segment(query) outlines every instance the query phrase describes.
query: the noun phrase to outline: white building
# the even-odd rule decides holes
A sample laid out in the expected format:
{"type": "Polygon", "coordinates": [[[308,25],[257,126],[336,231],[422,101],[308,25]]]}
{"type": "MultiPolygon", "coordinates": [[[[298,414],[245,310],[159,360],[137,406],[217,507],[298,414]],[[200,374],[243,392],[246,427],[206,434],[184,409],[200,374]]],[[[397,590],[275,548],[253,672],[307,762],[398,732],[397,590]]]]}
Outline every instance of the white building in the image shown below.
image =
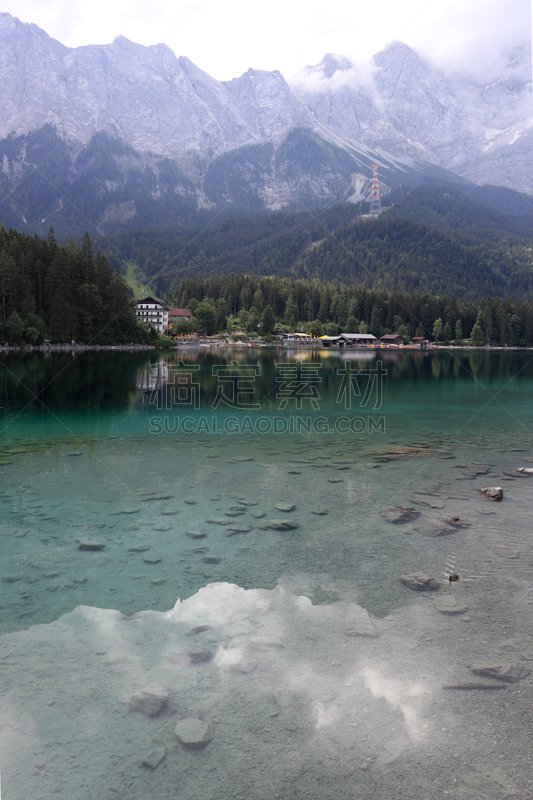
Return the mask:
{"type": "Polygon", "coordinates": [[[160,333],[164,333],[168,328],[168,310],[164,304],[150,297],[137,300],[136,311],[137,318],[146,324],[150,324],[160,333]]]}

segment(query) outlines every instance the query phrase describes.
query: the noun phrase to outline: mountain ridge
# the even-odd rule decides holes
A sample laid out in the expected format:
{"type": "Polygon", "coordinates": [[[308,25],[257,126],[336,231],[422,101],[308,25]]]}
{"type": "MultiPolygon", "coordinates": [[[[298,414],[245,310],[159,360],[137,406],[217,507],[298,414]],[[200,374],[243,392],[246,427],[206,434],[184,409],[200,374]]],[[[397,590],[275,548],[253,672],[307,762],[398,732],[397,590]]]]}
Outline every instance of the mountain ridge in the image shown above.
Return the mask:
{"type": "Polygon", "coordinates": [[[4,13],[0,15],[0,201],[0,215],[6,224],[41,231],[52,218],[66,234],[92,227],[100,234],[148,221],[153,227],[188,224],[192,215],[222,213],[226,210],[309,209],[337,201],[363,203],[370,197],[373,162],[378,164],[382,201],[428,180],[488,183],[533,190],[533,122],[521,113],[530,87],[524,77],[523,54],[501,79],[485,87],[439,72],[403,43],[395,42],[376,55],[370,72],[362,79],[346,56],[325,55],[320,65],[309,67],[302,83],[290,86],[280,72],[250,69],[230,81],[219,82],[162,43],[146,47],[119,36],[110,44],[67,48],[44,31],[4,13]]]}
{"type": "MultiPolygon", "coordinates": [[[[439,71],[402,42],[395,41],[375,55],[368,75],[360,76],[345,56],[326,54],[320,65],[306,68],[310,81],[290,86],[279,71],[267,72],[251,68],[231,81],[217,81],[184,56],[177,57],[165,43],[145,47],[118,35],[111,44],[67,48],[37,27],[4,13],[0,14],[0,44],[4,52],[0,67],[0,137],[26,133],[52,122],[61,135],[86,144],[95,133],[112,125],[138,152],[178,158],[189,150],[205,151],[211,148],[216,155],[249,144],[279,139],[294,127],[316,130],[318,125],[326,125],[339,137],[388,150],[390,155],[407,155],[429,161],[467,177],[473,169],[479,182],[493,182],[488,173],[491,153],[503,149],[502,159],[520,152],[519,141],[531,148],[533,119],[523,115],[532,90],[525,76],[526,54],[516,53],[507,74],[487,85],[474,85],[473,80],[439,71]],[[338,82],[338,73],[351,76],[348,82],[338,82]]],[[[529,173],[524,182],[533,187],[533,176],[529,173]]]]}

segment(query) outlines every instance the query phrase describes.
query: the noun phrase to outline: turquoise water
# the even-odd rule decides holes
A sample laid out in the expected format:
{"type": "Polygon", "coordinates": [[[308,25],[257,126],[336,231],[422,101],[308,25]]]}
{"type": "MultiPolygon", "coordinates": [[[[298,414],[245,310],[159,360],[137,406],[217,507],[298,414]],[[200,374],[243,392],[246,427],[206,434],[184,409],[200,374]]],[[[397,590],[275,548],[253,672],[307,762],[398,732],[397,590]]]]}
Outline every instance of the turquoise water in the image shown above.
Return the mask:
{"type": "Polygon", "coordinates": [[[0,532],[3,550],[0,592],[0,663],[4,674],[0,718],[0,762],[4,797],[58,797],[428,798],[447,793],[453,797],[531,797],[528,715],[533,657],[531,626],[531,478],[516,469],[533,467],[532,423],[533,361],[529,353],[452,353],[246,350],[161,355],[120,353],[7,355],[0,367],[0,532]],[[184,748],[173,732],[178,718],[206,720],[214,739],[201,749],[184,748]],[[131,695],[156,681],[169,696],[163,711],[152,717],[131,708],[131,695]],[[524,668],[516,684],[478,675],[469,668],[478,661],[524,668]],[[400,574],[421,570],[436,580],[438,592],[412,591],[399,581],[400,574]],[[486,681],[507,687],[503,690],[443,690],[441,686],[486,681]],[[401,505],[413,509],[407,522],[391,523],[381,511],[401,505]],[[486,486],[503,487],[504,502],[494,504],[479,491],[486,486]],[[153,749],[166,752],[156,769],[142,765],[141,760],[153,749]],[[456,604],[452,614],[435,608],[435,597],[456,604]]]}

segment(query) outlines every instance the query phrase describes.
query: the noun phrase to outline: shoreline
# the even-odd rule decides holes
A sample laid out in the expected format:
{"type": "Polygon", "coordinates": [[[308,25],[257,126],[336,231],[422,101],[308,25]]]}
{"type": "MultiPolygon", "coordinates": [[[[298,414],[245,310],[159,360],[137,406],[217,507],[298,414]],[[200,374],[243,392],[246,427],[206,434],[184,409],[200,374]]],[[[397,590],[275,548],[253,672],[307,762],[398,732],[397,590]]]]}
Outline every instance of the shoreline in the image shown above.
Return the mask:
{"type": "Polygon", "coordinates": [[[0,345],[0,352],[42,352],[46,353],[55,352],[73,352],[96,351],[131,351],[152,350],[157,349],[155,345],[142,345],[138,344],[122,345],[96,345],[74,344],[56,344],[52,345],[24,345],[20,346],[14,345],[0,345]]]}
{"type": "Polygon", "coordinates": [[[478,347],[470,345],[434,345],[430,347],[423,348],[407,345],[402,347],[376,346],[350,346],[346,347],[330,346],[313,342],[292,342],[283,341],[263,343],[231,342],[210,342],[206,340],[199,340],[195,342],[179,343],[171,347],[160,347],[142,344],[116,345],[59,344],[49,345],[0,345],[0,353],[17,352],[23,353],[42,352],[46,354],[54,352],[84,352],[117,351],[132,352],[152,350],[159,350],[163,352],[204,348],[215,349],[224,349],[229,348],[246,349],[276,347],[278,349],[321,349],[351,352],[371,352],[375,351],[400,352],[414,352],[429,353],[436,351],[501,352],[533,351],[533,347],[501,346],[486,346],[478,347]]]}

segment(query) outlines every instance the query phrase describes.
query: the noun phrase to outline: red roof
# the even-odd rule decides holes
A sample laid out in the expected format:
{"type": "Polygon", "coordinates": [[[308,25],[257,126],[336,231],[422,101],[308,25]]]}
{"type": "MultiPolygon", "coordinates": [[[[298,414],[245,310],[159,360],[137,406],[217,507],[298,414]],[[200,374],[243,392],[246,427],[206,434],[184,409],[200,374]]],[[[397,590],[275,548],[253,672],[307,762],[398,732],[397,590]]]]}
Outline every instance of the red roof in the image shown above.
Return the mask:
{"type": "Polygon", "coordinates": [[[188,318],[192,317],[192,312],[188,309],[171,309],[168,314],[169,318],[171,317],[178,318],[184,318],[182,317],[188,318]]]}

